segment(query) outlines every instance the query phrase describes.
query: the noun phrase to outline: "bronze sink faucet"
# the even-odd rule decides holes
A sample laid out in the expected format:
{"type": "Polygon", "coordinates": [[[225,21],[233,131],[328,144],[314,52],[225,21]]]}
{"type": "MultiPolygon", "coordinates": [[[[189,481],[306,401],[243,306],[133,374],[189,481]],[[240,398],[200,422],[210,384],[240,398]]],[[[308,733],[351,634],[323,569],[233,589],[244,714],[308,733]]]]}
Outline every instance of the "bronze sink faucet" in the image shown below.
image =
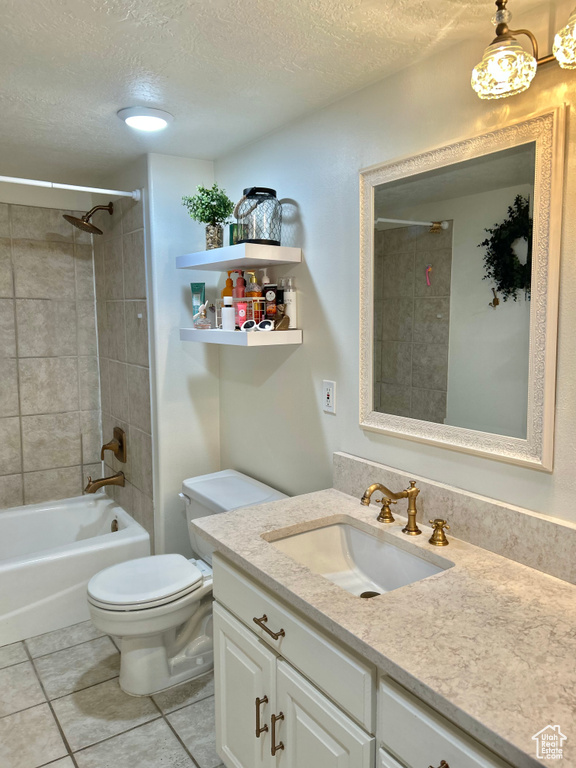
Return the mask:
{"type": "Polygon", "coordinates": [[[395,503],[397,499],[408,498],[408,521],[406,525],[402,530],[406,535],[418,535],[422,533],[416,523],[417,508],[416,505],[416,498],[420,492],[416,485],[416,481],[410,481],[409,487],[405,490],[395,493],[391,491],[385,486],[379,483],[374,483],[366,489],[361,499],[361,504],[365,506],[369,506],[373,493],[377,491],[383,493],[383,498],[377,502],[382,502],[382,510],[378,517],[378,521],[388,523],[395,522],[390,510],[390,504],[395,503]]]}
{"type": "Polygon", "coordinates": [[[88,478],[88,482],[86,488],[84,489],[84,493],[94,493],[102,487],[107,486],[118,486],[125,487],[125,475],[121,471],[109,477],[102,478],[92,481],[91,475],[88,478]]]}

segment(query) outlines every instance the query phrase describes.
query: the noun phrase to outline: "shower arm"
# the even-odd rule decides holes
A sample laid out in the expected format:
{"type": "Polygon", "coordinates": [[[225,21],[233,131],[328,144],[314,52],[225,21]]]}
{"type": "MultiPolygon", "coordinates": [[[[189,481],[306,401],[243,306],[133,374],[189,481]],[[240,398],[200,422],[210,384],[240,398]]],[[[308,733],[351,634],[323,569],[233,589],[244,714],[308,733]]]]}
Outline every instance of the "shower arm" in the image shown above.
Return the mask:
{"type": "Polygon", "coordinates": [[[82,217],[82,221],[88,222],[95,212],[99,210],[107,210],[111,215],[112,213],[110,208],[110,204],[106,205],[96,205],[84,215],[82,217]]]}

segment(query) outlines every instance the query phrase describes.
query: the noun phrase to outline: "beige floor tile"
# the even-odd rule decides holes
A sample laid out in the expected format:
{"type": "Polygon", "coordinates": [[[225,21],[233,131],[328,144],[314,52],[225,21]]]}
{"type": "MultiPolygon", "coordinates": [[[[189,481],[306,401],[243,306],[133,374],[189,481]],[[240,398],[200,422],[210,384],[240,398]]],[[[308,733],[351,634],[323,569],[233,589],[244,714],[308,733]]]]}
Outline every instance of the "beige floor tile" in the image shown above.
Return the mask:
{"type": "Polygon", "coordinates": [[[40,657],[35,660],[36,667],[46,691],[47,696],[51,699],[69,694],[87,687],[118,676],[120,658],[116,648],[108,637],[103,637],[45,656],[40,657]]]}
{"type": "Polygon", "coordinates": [[[120,689],[117,678],[53,701],[54,711],[72,751],[78,750],[160,717],[158,710],[149,697],[135,697],[127,695],[120,689]]]}
{"type": "Polygon", "coordinates": [[[8,715],[32,707],[45,701],[45,698],[31,662],[24,662],[0,670],[0,717],[8,715]]]}
{"type": "Polygon", "coordinates": [[[0,647],[0,668],[6,667],[23,662],[27,661],[28,659],[23,643],[16,643],[0,647]]]}
{"type": "Polygon", "coordinates": [[[91,621],[87,621],[31,638],[25,641],[31,656],[34,657],[45,655],[104,636],[104,633],[96,628],[91,621]]]}
{"type": "Polygon", "coordinates": [[[220,765],[221,761],[216,752],[215,737],[215,726],[214,697],[190,705],[167,716],[167,718],[178,734],[187,748],[201,768],[216,768],[220,765]]]}
{"type": "Polygon", "coordinates": [[[156,703],[164,713],[172,712],[183,707],[214,695],[214,678],[213,671],[196,679],[168,690],[152,697],[156,703]]]}
{"type": "MultiPolygon", "coordinates": [[[[48,705],[44,704],[0,719],[0,767],[5,768],[36,768],[66,755],[67,751],[48,705]]],[[[61,767],[58,763],[58,768],[67,768],[65,761],[61,767]]]]}
{"type": "Polygon", "coordinates": [[[55,762],[51,762],[46,768],[75,768],[71,758],[69,756],[64,758],[60,759],[55,762]]]}
{"type": "Polygon", "coordinates": [[[76,753],[75,758],[79,768],[195,768],[193,761],[185,751],[164,720],[158,720],[76,753]]]}

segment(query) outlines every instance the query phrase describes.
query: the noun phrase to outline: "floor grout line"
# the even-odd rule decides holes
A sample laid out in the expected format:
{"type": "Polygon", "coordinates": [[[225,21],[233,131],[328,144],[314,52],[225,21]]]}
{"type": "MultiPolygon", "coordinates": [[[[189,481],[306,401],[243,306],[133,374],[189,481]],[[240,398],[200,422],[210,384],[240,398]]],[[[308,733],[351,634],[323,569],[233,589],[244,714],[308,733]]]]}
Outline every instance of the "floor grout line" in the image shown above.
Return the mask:
{"type": "Polygon", "coordinates": [[[74,755],[87,750],[95,746],[108,742],[125,734],[131,732],[155,722],[157,722],[163,718],[160,716],[154,716],[153,718],[143,723],[130,727],[125,730],[102,739],[78,749],[74,751],[74,755]]]}
{"type": "MultiPolygon", "coordinates": [[[[109,637],[104,633],[97,637],[75,643],[71,645],[50,652],[37,655],[31,658],[37,659],[46,657],[60,652],[69,650],[88,643],[97,640],[101,639],[103,637],[109,637]]],[[[38,637],[42,637],[44,635],[39,635],[23,641],[27,649],[29,640],[33,640],[38,637]]],[[[112,643],[117,647],[113,640],[112,643]]]]}
{"type": "Polygon", "coordinates": [[[154,704],[160,713],[164,721],[172,732],[187,754],[191,759],[195,768],[200,768],[199,763],[195,759],[193,755],[187,747],[175,729],[170,722],[167,717],[162,711],[158,704],[152,699],[154,704]]]}

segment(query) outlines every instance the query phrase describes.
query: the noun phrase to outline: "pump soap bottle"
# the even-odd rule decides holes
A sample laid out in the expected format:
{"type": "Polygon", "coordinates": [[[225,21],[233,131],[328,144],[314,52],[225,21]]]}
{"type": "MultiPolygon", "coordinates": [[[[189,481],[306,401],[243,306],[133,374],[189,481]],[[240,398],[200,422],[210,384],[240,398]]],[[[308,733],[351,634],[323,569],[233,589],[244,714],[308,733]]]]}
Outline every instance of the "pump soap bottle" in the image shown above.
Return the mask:
{"type": "Polygon", "coordinates": [[[233,305],[233,300],[231,296],[225,296],[223,299],[224,305],[221,312],[222,318],[222,331],[235,331],[235,311],[233,305]]]}
{"type": "Polygon", "coordinates": [[[233,282],[231,277],[232,271],[228,271],[228,278],[226,279],[226,283],[224,288],[221,293],[222,300],[225,296],[233,297],[233,282]]]}
{"type": "Polygon", "coordinates": [[[285,313],[289,318],[289,329],[294,329],[298,327],[297,294],[293,284],[294,278],[290,276],[286,278],[286,284],[284,290],[284,299],[285,313]]]}

